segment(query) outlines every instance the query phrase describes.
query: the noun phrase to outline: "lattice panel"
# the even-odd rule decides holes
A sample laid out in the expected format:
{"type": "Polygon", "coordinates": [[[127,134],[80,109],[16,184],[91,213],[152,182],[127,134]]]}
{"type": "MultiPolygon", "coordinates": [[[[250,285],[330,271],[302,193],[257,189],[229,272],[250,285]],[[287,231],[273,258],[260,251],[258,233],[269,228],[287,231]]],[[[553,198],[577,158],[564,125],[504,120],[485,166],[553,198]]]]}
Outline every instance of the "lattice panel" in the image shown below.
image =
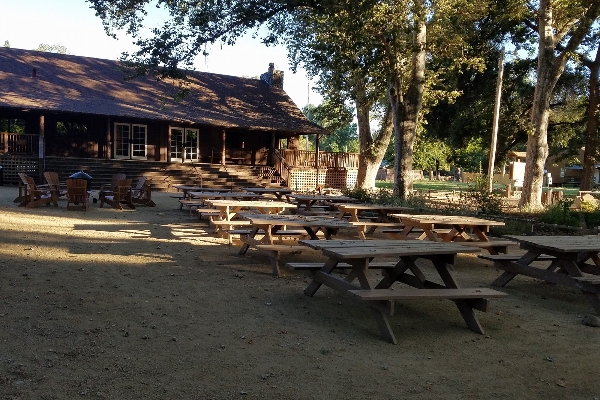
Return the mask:
{"type": "Polygon", "coordinates": [[[20,180],[17,173],[25,173],[35,179],[37,183],[40,183],[39,178],[42,160],[36,157],[1,156],[0,157],[0,165],[2,168],[3,180],[4,184],[17,184],[20,180]]]}
{"type": "Polygon", "coordinates": [[[312,190],[319,186],[323,188],[332,188],[341,189],[349,187],[355,187],[357,175],[357,170],[339,169],[329,168],[331,169],[320,169],[318,184],[316,180],[317,176],[316,169],[293,169],[290,173],[290,177],[289,188],[296,190],[312,190]]]}

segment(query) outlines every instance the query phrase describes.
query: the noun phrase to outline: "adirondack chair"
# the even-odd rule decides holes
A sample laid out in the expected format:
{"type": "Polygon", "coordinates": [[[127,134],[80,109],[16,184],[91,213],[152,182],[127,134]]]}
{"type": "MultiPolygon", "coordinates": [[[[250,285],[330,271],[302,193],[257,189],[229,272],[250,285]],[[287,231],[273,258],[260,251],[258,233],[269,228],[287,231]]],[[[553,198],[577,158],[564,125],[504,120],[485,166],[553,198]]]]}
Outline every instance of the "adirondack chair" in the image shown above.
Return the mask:
{"type": "Polygon", "coordinates": [[[50,171],[48,171],[43,173],[46,180],[48,188],[53,191],[58,198],[66,195],[68,189],[61,187],[59,179],[58,173],[50,171]]]}
{"type": "Polygon", "coordinates": [[[126,179],[126,175],[121,173],[117,173],[119,174],[113,174],[111,179],[111,183],[110,186],[106,185],[101,185],[100,194],[104,192],[113,192],[119,181],[122,180],[126,179]]]}
{"type": "Polygon", "coordinates": [[[90,194],[87,190],[87,180],[83,179],[67,179],[66,181],[67,189],[66,193],[67,201],[66,211],[75,210],[82,210],[87,211],[89,207],[89,194],[90,194]]]}
{"type": "Polygon", "coordinates": [[[24,187],[25,188],[24,197],[23,201],[18,206],[24,206],[28,208],[32,208],[40,206],[46,204],[53,203],[55,207],[58,206],[57,198],[54,194],[49,188],[37,187],[33,178],[23,174],[22,179],[25,182],[24,187]]]}
{"type": "Polygon", "coordinates": [[[127,204],[130,208],[135,209],[132,199],[131,179],[124,179],[117,181],[117,183],[112,192],[100,192],[99,198],[100,202],[101,209],[105,203],[109,204],[113,208],[121,210],[123,209],[122,203],[127,204]]]}
{"type": "Polygon", "coordinates": [[[132,202],[135,203],[153,207],[156,205],[151,198],[151,188],[147,181],[147,176],[142,176],[138,181],[135,187],[132,187],[132,202]]]}

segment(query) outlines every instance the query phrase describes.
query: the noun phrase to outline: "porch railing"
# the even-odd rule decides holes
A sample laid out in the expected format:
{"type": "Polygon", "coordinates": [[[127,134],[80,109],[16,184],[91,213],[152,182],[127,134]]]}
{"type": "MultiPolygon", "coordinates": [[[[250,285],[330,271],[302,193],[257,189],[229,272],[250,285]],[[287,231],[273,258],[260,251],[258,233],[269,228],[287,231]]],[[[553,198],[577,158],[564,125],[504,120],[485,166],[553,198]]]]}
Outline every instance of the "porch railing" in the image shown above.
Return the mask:
{"type": "Polygon", "coordinates": [[[39,150],[39,135],[33,134],[23,134],[0,132],[0,154],[23,155],[37,155],[39,150]]]}
{"type": "MultiPolygon", "coordinates": [[[[359,163],[359,153],[325,152],[320,150],[319,155],[319,168],[335,168],[358,169],[359,163]]],[[[282,159],[284,159],[290,167],[303,167],[316,168],[316,152],[312,151],[300,150],[278,149],[277,151],[282,159]]]]}

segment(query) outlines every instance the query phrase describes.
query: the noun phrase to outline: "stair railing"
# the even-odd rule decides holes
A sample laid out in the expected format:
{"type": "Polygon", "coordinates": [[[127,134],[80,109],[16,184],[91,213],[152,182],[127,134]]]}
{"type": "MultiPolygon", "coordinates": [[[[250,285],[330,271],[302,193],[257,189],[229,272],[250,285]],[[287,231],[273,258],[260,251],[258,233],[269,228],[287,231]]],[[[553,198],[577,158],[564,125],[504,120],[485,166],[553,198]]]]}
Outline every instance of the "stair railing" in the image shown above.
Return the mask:
{"type": "Polygon", "coordinates": [[[274,155],[274,162],[275,168],[281,178],[282,182],[287,185],[290,180],[290,176],[292,167],[290,165],[286,160],[284,155],[278,149],[274,149],[273,153],[274,155]]]}

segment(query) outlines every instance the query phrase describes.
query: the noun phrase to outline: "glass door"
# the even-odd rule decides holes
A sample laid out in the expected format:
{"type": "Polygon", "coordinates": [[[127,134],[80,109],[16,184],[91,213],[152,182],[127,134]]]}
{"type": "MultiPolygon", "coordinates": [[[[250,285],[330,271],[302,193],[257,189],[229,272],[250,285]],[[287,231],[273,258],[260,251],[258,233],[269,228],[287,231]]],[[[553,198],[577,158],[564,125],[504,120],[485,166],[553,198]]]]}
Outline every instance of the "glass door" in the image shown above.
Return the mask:
{"type": "Polygon", "coordinates": [[[114,144],[115,158],[130,158],[130,149],[129,144],[131,132],[131,126],[128,124],[115,123],[115,133],[114,144]]]}
{"type": "Polygon", "coordinates": [[[122,159],[147,159],[147,151],[146,147],[147,139],[147,125],[131,124],[115,123],[114,148],[115,153],[115,158],[122,159]]]}
{"type": "Polygon", "coordinates": [[[185,160],[196,161],[199,159],[198,143],[199,134],[199,130],[197,129],[171,128],[171,142],[170,147],[171,155],[171,159],[177,161],[181,161],[185,160]]]}

